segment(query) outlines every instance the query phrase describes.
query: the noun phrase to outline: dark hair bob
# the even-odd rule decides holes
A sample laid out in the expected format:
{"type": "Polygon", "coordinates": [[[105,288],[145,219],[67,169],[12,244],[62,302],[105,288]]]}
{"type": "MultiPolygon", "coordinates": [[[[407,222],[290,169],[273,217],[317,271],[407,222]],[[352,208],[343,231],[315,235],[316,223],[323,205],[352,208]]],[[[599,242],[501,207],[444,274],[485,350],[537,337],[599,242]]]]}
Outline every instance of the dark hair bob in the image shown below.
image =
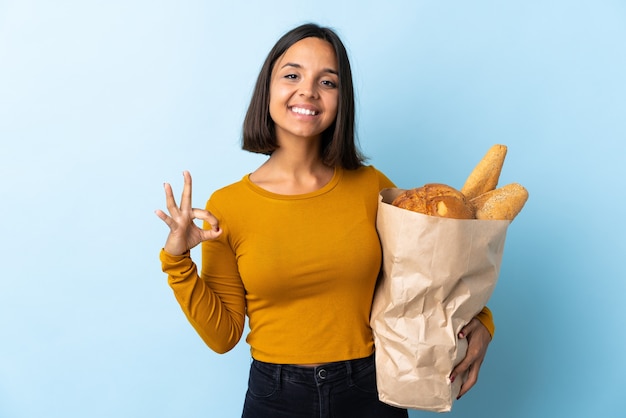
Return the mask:
{"type": "Polygon", "coordinates": [[[321,156],[325,164],[332,167],[340,166],[346,169],[355,169],[361,167],[365,158],[357,148],[355,136],[355,107],[354,92],[351,69],[346,49],[339,37],[332,29],[309,23],[295,28],[283,35],[270,51],[260,71],[244,121],[242,146],[243,150],[270,155],[278,146],[276,139],[274,123],[270,116],[269,108],[271,75],[275,62],[295,43],[306,38],[315,37],[329,42],[335,51],[338,65],[339,87],[339,100],[336,119],[330,127],[322,133],[321,156]]]}

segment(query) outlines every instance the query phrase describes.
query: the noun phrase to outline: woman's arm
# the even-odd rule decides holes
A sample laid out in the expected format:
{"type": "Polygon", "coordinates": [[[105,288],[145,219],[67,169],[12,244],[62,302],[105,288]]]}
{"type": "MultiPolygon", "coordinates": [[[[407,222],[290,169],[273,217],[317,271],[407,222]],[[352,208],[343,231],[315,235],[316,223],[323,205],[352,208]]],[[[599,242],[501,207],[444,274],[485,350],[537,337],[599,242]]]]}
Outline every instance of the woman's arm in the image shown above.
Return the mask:
{"type": "MultiPolygon", "coordinates": [[[[170,184],[165,184],[166,203],[169,215],[160,210],[156,211],[157,216],[169,226],[170,232],[160,255],[163,271],[168,274],[168,281],[180,306],[194,328],[210,348],[219,353],[225,352],[234,347],[242,335],[245,311],[244,289],[235,268],[230,268],[231,274],[215,276],[211,281],[208,277],[200,278],[195,264],[190,257],[190,250],[202,242],[209,243],[217,242],[222,233],[217,218],[209,211],[191,207],[192,186],[191,175],[185,170],[183,191],[180,206],[177,205],[170,184]],[[193,222],[196,218],[204,221],[204,228],[200,228],[193,222]]],[[[228,258],[234,260],[234,256],[227,246],[222,245],[224,256],[217,258],[228,263],[228,258]]]]}
{"type": "Polygon", "coordinates": [[[216,277],[203,279],[198,275],[196,266],[193,262],[188,253],[178,256],[173,256],[162,250],[160,256],[163,269],[168,275],[168,282],[174,293],[175,297],[188,320],[193,327],[206,344],[214,351],[221,354],[230,350],[235,346],[242,336],[245,318],[245,297],[243,285],[238,277],[216,277]]]}

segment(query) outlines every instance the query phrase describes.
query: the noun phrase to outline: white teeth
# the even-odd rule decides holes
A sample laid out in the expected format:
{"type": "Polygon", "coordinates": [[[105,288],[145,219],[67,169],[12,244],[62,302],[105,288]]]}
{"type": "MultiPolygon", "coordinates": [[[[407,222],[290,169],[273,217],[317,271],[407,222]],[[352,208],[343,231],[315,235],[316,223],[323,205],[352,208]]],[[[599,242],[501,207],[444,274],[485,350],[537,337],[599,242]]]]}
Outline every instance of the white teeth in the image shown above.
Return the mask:
{"type": "Polygon", "coordinates": [[[296,107],[292,107],[292,111],[299,114],[306,115],[317,115],[318,113],[318,112],[307,109],[300,108],[296,107]]]}

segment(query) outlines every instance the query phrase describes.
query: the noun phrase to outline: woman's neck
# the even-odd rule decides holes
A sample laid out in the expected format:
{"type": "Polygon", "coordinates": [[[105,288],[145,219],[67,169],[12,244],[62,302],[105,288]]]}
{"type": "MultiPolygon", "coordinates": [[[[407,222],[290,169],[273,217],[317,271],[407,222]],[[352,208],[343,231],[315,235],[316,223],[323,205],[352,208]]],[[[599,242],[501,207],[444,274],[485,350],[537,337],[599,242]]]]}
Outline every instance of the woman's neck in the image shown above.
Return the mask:
{"type": "Polygon", "coordinates": [[[260,187],[274,193],[288,195],[304,194],[316,191],[325,186],[332,179],[335,169],[324,164],[318,153],[295,153],[279,147],[264,164],[251,174],[250,180],[260,187]]]}

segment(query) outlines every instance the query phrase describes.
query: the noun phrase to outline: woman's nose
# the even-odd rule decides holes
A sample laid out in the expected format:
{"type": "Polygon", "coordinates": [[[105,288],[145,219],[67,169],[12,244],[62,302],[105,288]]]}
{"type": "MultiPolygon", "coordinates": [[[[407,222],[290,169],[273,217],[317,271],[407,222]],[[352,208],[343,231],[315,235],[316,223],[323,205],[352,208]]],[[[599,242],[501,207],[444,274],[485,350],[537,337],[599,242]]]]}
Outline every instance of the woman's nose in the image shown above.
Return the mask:
{"type": "Polygon", "coordinates": [[[299,92],[301,96],[313,98],[317,98],[318,96],[318,91],[316,82],[312,80],[310,81],[305,80],[301,83],[300,87],[299,92]]]}

